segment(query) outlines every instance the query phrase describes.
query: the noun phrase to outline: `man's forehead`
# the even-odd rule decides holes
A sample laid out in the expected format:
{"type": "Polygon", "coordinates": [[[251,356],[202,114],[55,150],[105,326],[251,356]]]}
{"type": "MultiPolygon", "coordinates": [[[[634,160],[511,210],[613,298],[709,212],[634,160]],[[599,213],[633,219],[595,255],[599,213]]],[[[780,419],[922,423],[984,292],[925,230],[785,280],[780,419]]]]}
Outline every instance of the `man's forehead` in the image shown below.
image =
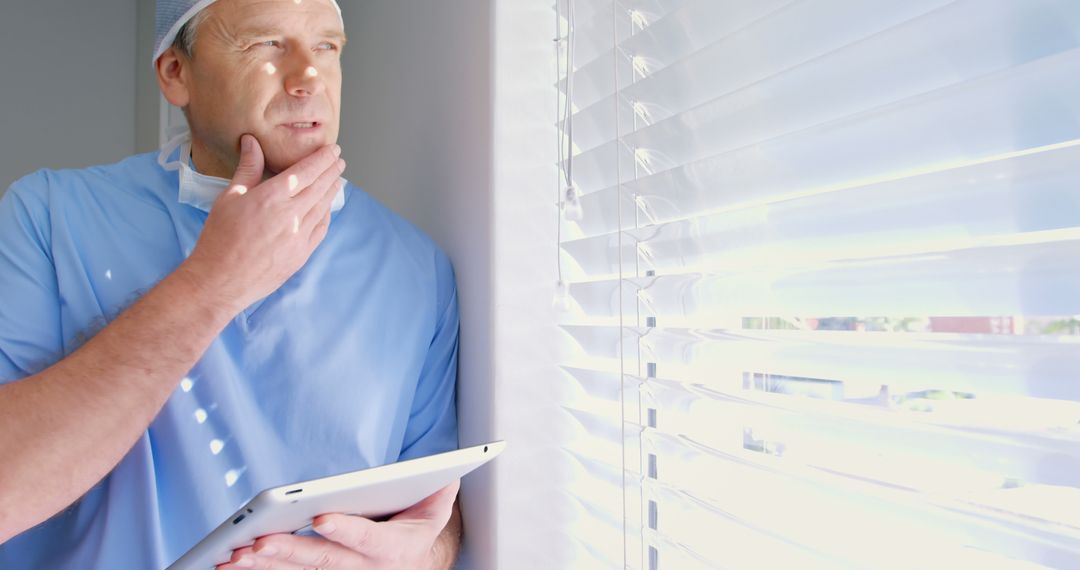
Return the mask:
{"type": "Polygon", "coordinates": [[[316,36],[320,38],[343,41],[347,38],[341,24],[330,24],[316,27],[310,26],[297,26],[295,21],[283,22],[263,19],[244,22],[230,27],[230,35],[240,39],[259,38],[282,35],[297,35],[296,30],[301,30],[305,36],[316,36]]]}
{"type": "Polygon", "coordinates": [[[317,26],[319,31],[343,33],[343,23],[336,2],[332,0],[220,0],[210,7],[210,16],[219,18],[221,22],[236,31],[248,31],[280,30],[284,25],[298,23],[317,26]]]}
{"type": "MultiPolygon", "coordinates": [[[[155,51],[151,62],[155,65],[161,55],[171,46],[182,27],[201,13],[211,20],[215,14],[220,13],[231,23],[261,15],[287,14],[293,17],[292,24],[299,23],[313,28],[316,32],[336,29],[339,36],[344,37],[344,23],[337,0],[157,0],[155,19],[155,51]],[[326,23],[321,23],[325,13],[326,23]]],[[[229,25],[219,28],[234,28],[229,25]]],[[[278,27],[282,25],[279,20],[278,27]]]]}

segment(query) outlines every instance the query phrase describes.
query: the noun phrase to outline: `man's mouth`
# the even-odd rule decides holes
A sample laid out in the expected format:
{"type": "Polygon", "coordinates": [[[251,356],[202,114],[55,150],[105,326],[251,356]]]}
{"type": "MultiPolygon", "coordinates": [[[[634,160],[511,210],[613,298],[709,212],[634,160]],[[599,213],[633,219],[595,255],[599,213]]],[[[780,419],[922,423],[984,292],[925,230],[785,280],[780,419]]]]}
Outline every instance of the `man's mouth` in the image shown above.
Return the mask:
{"type": "Polygon", "coordinates": [[[287,123],[285,126],[296,129],[312,129],[321,125],[316,121],[311,121],[309,122],[297,122],[287,123]]]}

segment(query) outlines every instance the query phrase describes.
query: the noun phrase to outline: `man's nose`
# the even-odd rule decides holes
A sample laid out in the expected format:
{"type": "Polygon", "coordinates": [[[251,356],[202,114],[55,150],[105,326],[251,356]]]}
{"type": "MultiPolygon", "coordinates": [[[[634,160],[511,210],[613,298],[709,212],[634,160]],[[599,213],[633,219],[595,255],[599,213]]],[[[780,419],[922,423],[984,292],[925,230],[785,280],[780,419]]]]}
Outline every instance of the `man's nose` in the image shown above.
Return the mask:
{"type": "Polygon", "coordinates": [[[285,88],[288,94],[297,97],[305,97],[319,94],[324,88],[324,83],[319,70],[313,58],[297,54],[290,63],[288,72],[285,79],[285,88]]]}

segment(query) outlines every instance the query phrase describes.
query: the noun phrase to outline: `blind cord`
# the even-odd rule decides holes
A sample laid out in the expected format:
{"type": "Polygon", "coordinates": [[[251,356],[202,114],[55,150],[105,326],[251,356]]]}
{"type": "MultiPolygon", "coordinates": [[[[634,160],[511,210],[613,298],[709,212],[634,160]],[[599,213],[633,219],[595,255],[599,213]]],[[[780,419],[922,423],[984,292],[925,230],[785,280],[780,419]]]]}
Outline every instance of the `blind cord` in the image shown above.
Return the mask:
{"type": "Polygon", "coordinates": [[[618,234],[618,252],[619,340],[618,351],[619,361],[620,441],[622,486],[623,560],[623,568],[628,568],[628,558],[627,483],[626,424],[626,373],[625,350],[625,313],[623,309],[624,297],[623,234],[622,201],[621,139],[619,97],[620,92],[619,77],[619,38],[618,27],[619,5],[618,0],[612,0],[612,47],[615,125],[615,157],[616,189],[615,206],[617,214],[618,234]]]}
{"type": "Polygon", "coordinates": [[[563,276],[561,246],[563,220],[578,221],[583,217],[580,193],[573,184],[573,118],[572,107],[574,51],[574,27],[575,19],[574,0],[565,0],[567,4],[566,14],[567,28],[565,37],[562,33],[562,0],[556,0],[555,46],[556,78],[562,76],[562,61],[565,57],[566,85],[562,103],[557,97],[556,106],[556,119],[560,132],[557,138],[557,155],[562,164],[562,174],[557,172],[557,187],[556,197],[558,205],[556,255],[558,281],[554,304],[559,310],[569,310],[569,287],[563,276]]]}

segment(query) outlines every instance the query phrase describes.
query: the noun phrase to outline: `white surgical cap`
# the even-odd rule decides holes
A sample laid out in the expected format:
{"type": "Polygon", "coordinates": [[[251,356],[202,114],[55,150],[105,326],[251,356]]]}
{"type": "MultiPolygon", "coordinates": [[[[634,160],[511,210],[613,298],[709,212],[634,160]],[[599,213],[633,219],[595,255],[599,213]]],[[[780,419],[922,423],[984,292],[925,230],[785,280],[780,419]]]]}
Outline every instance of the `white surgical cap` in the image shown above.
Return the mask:
{"type": "MultiPolygon", "coordinates": [[[[218,0],[157,0],[155,24],[156,40],[155,44],[156,48],[152,61],[154,65],[158,59],[173,43],[181,27],[201,11],[218,0]]],[[[331,0],[331,2],[341,17],[341,10],[336,0],[331,0]]]]}

